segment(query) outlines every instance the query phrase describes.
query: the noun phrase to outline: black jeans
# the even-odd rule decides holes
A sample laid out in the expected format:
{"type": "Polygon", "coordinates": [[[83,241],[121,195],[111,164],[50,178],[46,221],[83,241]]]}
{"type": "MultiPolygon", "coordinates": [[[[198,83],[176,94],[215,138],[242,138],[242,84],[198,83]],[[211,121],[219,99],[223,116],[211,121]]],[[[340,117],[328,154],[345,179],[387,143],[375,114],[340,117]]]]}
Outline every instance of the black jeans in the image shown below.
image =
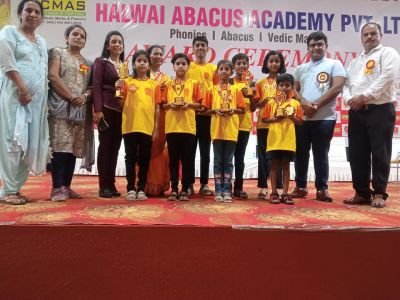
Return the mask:
{"type": "Polygon", "coordinates": [[[247,131],[243,131],[239,130],[237,143],[236,146],[234,156],[235,179],[234,184],[234,191],[239,190],[237,191],[242,191],[243,189],[243,176],[245,165],[244,160],[246,149],[248,142],[250,134],[251,133],[247,131]]]}
{"type": "Polygon", "coordinates": [[[76,161],[76,157],[72,153],[54,152],[52,154],[53,158],[51,160],[51,164],[52,170],[51,172],[53,184],[53,188],[60,188],[63,186],[70,187],[72,180],[76,161]]]}
{"type": "Polygon", "coordinates": [[[144,191],[147,179],[147,175],[151,156],[152,136],[143,133],[135,132],[123,135],[125,150],[126,153],[125,158],[126,171],[127,187],[128,192],[132,190],[139,191],[144,191]],[[136,176],[136,163],[140,164],[139,165],[138,179],[138,189],[135,188],[136,176]]]}
{"type": "Polygon", "coordinates": [[[195,135],[191,134],[183,133],[168,133],[166,136],[167,140],[169,161],[169,165],[171,180],[171,185],[172,191],[178,192],[179,176],[179,161],[181,161],[182,167],[182,190],[186,192],[191,183],[192,175],[194,171],[192,161],[195,154],[192,150],[195,139],[195,135]]]}
{"type": "Polygon", "coordinates": [[[314,162],[315,178],[315,186],[317,190],[324,190],[328,189],[329,167],[329,159],[328,155],[330,147],[330,143],[333,136],[336,120],[320,120],[316,121],[305,121],[302,126],[296,126],[296,145],[295,168],[296,175],[295,176],[296,186],[300,188],[307,188],[307,179],[310,151],[312,148],[314,162]]]}
{"type": "Polygon", "coordinates": [[[192,150],[194,153],[194,158],[192,159],[193,169],[193,174],[191,180],[192,185],[195,181],[195,158],[197,146],[197,141],[199,145],[200,157],[200,183],[204,185],[204,184],[208,184],[209,174],[210,155],[211,139],[210,132],[211,118],[210,116],[196,115],[196,138],[193,144],[192,150]]]}
{"type": "Polygon", "coordinates": [[[393,103],[379,105],[369,106],[367,110],[349,111],[349,157],[352,174],[353,186],[358,195],[368,198],[373,194],[383,194],[385,199],[387,196],[386,191],[390,170],[390,164],[392,149],[392,141],[396,115],[395,108],[393,103]],[[372,171],[372,183],[373,191],[370,190],[371,173],[372,171]]]}

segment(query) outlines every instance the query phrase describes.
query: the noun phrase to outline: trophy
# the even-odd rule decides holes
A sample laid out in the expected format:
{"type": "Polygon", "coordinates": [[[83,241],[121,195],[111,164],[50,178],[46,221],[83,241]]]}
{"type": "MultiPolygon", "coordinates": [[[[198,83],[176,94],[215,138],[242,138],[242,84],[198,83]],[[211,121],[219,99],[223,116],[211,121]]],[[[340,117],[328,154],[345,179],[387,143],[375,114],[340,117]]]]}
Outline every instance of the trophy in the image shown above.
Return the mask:
{"type": "Polygon", "coordinates": [[[245,83],[247,87],[247,91],[246,96],[252,96],[254,94],[253,91],[254,84],[253,80],[254,76],[251,74],[249,70],[247,70],[246,73],[242,74],[242,79],[245,83]]]}
{"type": "Polygon", "coordinates": [[[294,115],[295,111],[294,107],[293,107],[289,105],[285,108],[285,115],[288,117],[292,117],[294,115]]]}
{"type": "MultiPolygon", "coordinates": [[[[118,73],[119,79],[123,80],[129,76],[129,72],[128,63],[126,62],[122,62],[124,63],[120,63],[118,69],[118,73]]],[[[115,97],[119,98],[123,98],[122,93],[122,88],[117,88],[116,90],[115,97]]]]}
{"type": "Polygon", "coordinates": [[[285,108],[281,107],[281,106],[286,100],[286,93],[282,91],[278,90],[276,93],[276,101],[278,108],[277,106],[276,113],[276,117],[281,118],[285,116],[285,108]]]}
{"type": "Polygon", "coordinates": [[[222,112],[226,112],[230,110],[231,109],[230,104],[232,98],[231,93],[231,89],[230,91],[229,85],[223,84],[225,85],[220,86],[219,91],[219,92],[221,99],[220,109],[222,112]]]}
{"type": "Polygon", "coordinates": [[[181,80],[179,80],[175,79],[173,82],[173,88],[176,94],[176,96],[174,99],[174,104],[177,106],[184,106],[185,104],[185,102],[184,97],[181,96],[182,92],[183,92],[185,83],[181,80]]]}
{"type": "Polygon", "coordinates": [[[285,116],[285,113],[284,108],[280,107],[279,106],[276,110],[276,117],[281,118],[285,116]]]}

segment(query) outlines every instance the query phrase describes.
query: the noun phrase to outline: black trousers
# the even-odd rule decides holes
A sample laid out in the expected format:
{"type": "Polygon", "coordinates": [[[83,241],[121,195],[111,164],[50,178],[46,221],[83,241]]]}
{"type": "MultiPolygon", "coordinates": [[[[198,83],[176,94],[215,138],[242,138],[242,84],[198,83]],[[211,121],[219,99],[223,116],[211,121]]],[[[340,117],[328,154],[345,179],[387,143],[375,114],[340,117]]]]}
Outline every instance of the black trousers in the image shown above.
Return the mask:
{"type": "Polygon", "coordinates": [[[118,155],[121,143],[122,137],[121,129],[122,123],[122,113],[111,109],[109,109],[103,106],[103,110],[104,118],[109,125],[108,129],[104,131],[99,131],[99,142],[97,158],[97,165],[99,177],[99,183],[100,189],[113,189],[115,182],[115,177],[118,155]]]}
{"type": "Polygon", "coordinates": [[[381,105],[370,105],[368,109],[356,111],[349,110],[349,157],[352,174],[353,186],[357,194],[363,197],[369,197],[373,194],[383,194],[385,199],[389,195],[385,194],[390,171],[390,164],[392,149],[392,140],[396,117],[395,108],[393,102],[381,105]],[[372,185],[373,191],[370,190],[371,173],[372,171],[372,185]]]}
{"type": "Polygon", "coordinates": [[[193,172],[191,180],[192,185],[195,181],[195,158],[197,146],[197,142],[199,144],[200,158],[200,184],[208,184],[209,174],[210,155],[211,139],[210,130],[211,120],[211,116],[196,115],[196,138],[193,144],[192,152],[195,154],[192,160],[193,172]]]}
{"type": "Polygon", "coordinates": [[[234,156],[235,179],[234,184],[234,191],[239,190],[237,191],[242,191],[243,189],[243,176],[245,165],[244,160],[246,149],[248,142],[250,134],[250,132],[246,131],[239,130],[237,143],[236,144],[234,156]]]}
{"type": "Polygon", "coordinates": [[[152,140],[152,136],[143,133],[135,132],[133,133],[124,134],[123,137],[126,155],[125,156],[126,173],[127,185],[127,190],[128,192],[132,190],[139,191],[144,191],[147,179],[147,175],[149,167],[151,155],[152,140]],[[137,189],[135,188],[136,176],[136,162],[139,166],[138,177],[138,184],[137,189]]]}
{"type": "Polygon", "coordinates": [[[195,154],[193,151],[193,145],[195,141],[195,135],[191,134],[183,133],[168,133],[166,136],[167,140],[169,161],[169,165],[171,180],[171,185],[172,191],[178,192],[179,176],[179,163],[181,160],[182,168],[182,190],[186,192],[191,183],[192,175],[194,172],[192,161],[195,154]]]}
{"type": "Polygon", "coordinates": [[[76,157],[71,153],[53,152],[51,162],[52,170],[51,172],[53,184],[53,188],[60,188],[63,186],[70,187],[72,180],[76,161],[76,157]]]}

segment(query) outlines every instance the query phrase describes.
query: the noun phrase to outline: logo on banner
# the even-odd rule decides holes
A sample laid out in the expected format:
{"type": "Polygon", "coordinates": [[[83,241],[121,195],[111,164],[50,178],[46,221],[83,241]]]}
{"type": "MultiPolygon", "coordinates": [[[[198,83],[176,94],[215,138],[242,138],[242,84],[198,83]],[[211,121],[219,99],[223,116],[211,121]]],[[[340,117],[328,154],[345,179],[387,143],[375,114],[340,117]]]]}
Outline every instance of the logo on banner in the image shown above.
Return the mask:
{"type": "Polygon", "coordinates": [[[70,16],[79,17],[86,16],[86,0],[43,0],[42,3],[44,11],[44,16],[59,16],[72,17],[70,16]]]}

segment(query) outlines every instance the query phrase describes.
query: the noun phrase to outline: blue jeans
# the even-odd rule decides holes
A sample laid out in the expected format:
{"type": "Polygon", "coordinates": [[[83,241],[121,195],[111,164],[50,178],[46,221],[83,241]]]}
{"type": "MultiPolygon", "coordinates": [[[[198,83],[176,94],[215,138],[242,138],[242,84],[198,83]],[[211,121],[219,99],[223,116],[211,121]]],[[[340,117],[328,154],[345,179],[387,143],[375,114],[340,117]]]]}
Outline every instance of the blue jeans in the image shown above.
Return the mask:
{"type": "Polygon", "coordinates": [[[233,160],[234,152],[235,152],[236,142],[224,140],[214,140],[213,144],[214,156],[214,169],[215,191],[216,194],[227,193],[231,193],[232,189],[233,160]]]}
{"type": "Polygon", "coordinates": [[[324,190],[328,189],[329,167],[329,159],[328,155],[330,147],[330,143],[333,136],[336,120],[320,120],[316,121],[305,121],[302,126],[296,126],[296,148],[295,167],[296,177],[295,175],[296,186],[300,188],[307,188],[307,179],[309,160],[309,151],[312,149],[314,161],[315,179],[315,186],[317,190],[324,190]]]}

